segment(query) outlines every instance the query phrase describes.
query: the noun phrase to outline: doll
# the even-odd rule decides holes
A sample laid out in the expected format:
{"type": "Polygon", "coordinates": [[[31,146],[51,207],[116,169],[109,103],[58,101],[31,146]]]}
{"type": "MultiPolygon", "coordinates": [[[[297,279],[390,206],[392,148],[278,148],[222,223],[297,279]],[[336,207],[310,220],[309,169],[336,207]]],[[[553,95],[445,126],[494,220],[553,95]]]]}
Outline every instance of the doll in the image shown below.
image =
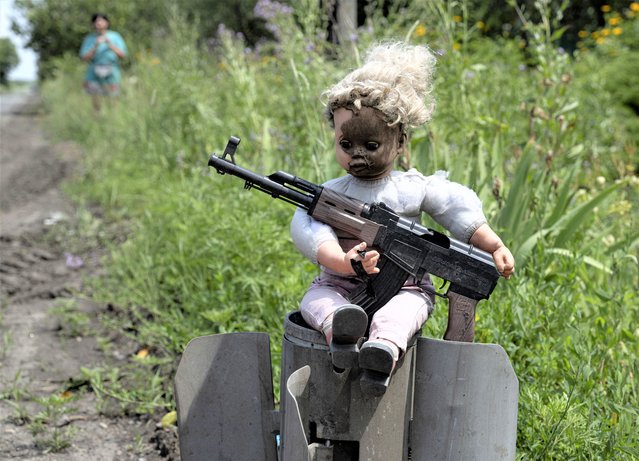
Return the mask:
{"type": "MultiPolygon", "coordinates": [[[[368,203],[383,202],[404,218],[419,222],[422,213],[426,213],[458,239],[491,253],[499,272],[507,279],[514,271],[514,259],[510,251],[488,225],[479,199],[473,190],[448,180],[442,171],[426,177],[414,169],[399,171],[394,169],[395,160],[407,150],[408,129],[426,124],[431,118],[435,105],[430,96],[435,59],[427,47],[385,42],[370,48],[362,67],[353,71],[326,92],[326,116],[334,129],[336,161],[348,174],[325,182],[324,187],[368,203]]],[[[396,364],[406,349],[408,342],[423,326],[434,306],[434,290],[428,274],[421,280],[410,277],[398,294],[372,316],[368,337],[364,339],[369,323],[365,310],[348,302],[348,295],[362,283],[353,270],[351,260],[358,260],[369,275],[378,273],[379,252],[350,236],[313,219],[304,210],[298,209],[291,222],[291,236],[299,251],[321,267],[320,274],[313,282],[301,301],[301,314],[307,323],[325,335],[334,368],[345,369],[358,365],[361,371],[360,383],[363,393],[379,396],[385,392],[396,364]]]]}

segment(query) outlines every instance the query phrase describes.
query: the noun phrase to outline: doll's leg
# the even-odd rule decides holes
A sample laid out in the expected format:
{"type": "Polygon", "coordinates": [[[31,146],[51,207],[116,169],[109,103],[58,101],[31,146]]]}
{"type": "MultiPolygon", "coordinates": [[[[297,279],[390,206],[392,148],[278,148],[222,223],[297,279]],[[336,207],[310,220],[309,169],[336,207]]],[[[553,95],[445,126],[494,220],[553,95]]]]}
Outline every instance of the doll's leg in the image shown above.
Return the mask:
{"type": "Polygon", "coordinates": [[[369,340],[379,340],[393,343],[395,348],[399,349],[398,354],[405,351],[409,340],[420,330],[428,318],[428,314],[432,307],[432,300],[419,290],[409,290],[403,289],[373,316],[370,329],[369,340]]]}
{"type": "MultiPolygon", "coordinates": [[[[333,315],[336,309],[341,306],[350,303],[347,299],[335,290],[329,287],[318,286],[310,288],[302,299],[300,307],[301,314],[308,325],[317,330],[324,332],[325,336],[327,331],[332,335],[332,321],[333,315]]],[[[330,337],[327,337],[327,342],[330,343],[330,337]]]]}
{"type": "Polygon", "coordinates": [[[401,353],[405,352],[409,338],[413,337],[427,320],[429,311],[432,306],[432,301],[420,291],[414,290],[403,290],[373,316],[368,341],[362,345],[359,357],[359,364],[363,372],[361,380],[362,389],[365,393],[378,396],[383,395],[390,382],[390,378],[401,353]]]}
{"type": "Polygon", "coordinates": [[[304,297],[301,304],[301,313],[308,324],[314,328],[323,332],[329,345],[333,365],[338,368],[350,368],[357,363],[359,350],[358,343],[365,333],[368,325],[368,318],[363,309],[358,306],[349,303],[347,299],[331,288],[325,287],[316,287],[309,290],[304,297]]]}

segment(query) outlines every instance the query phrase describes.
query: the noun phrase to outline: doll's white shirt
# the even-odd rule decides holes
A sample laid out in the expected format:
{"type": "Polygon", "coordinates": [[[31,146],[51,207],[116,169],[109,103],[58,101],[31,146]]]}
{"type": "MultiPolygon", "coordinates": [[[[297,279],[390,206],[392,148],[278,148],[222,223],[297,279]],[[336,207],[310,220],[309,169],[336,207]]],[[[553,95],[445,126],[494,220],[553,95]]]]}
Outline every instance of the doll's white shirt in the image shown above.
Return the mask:
{"type": "MultiPolygon", "coordinates": [[[[429,176],[425,176],[413,169],[406,172],[394,171],[387,177],[372,181],[359,179],[349,174],[326,182],[324,187],[368,203],[383,202],[401,216],[418,223],[422,212],[426,213],[451,233],[454,238],[467,242],[479,227],[487,222],[482,209],[482,204],[475,192],[460,184],[449,181],[446,173],[441,171],[429,176]]],[[[338,240],[336,233],[331,227],[310,217],[305,210],[297,208],[291,223],[291,237],[300,252],[317,265],[317,251],[322,244],[331,240],[338,240]]]]}

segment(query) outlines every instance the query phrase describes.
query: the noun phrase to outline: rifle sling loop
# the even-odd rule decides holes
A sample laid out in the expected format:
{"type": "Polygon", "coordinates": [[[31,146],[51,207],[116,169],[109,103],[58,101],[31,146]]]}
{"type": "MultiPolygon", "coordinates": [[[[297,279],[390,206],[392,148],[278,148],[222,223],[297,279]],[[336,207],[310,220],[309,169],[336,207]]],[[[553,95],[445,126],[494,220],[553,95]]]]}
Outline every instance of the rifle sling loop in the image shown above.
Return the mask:
{"type": "Polygon", "coordinates": [[[361,261],[353,259],[351,259],[351,265],[356,274],[361,280],[365,282],[365,290],[367,295],[372,297],[376,296],[372,282],[373,278],[366,272],[361,261]]]}

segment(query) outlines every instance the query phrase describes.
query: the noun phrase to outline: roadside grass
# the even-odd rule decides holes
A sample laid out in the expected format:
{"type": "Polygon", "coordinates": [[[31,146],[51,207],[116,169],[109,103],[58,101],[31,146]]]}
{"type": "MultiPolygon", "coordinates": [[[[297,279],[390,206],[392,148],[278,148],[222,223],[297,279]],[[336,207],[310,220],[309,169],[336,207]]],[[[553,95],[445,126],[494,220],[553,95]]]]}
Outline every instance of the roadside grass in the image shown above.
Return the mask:
{"type": "MultiPolygon", "coordinates": [[[[321,92],[359,62],[368,42],[394,37],[427,44],[438,52],[435,119],[412,135],[410,164],[426,174],[442,169],[480,194],[489,220],[517,255],[518,269],[514,279],[501,282],[492,297],[478,306],[477,341],[500,343],[507,351],[520,381],[518,459],[635,459],[639,456],[636,429],[639,423],[639,328],[638,214],[639,192],[636,119],[603,81],[600,71],[612,49],[633,55],[623,36],[570,55],[557,47],[550,2],[540,2],[544,20],[537,25],[526,21],[527,43],[518,38],[487,39],[479,28],[464,21],[465,2],[435,1],[405,9],[360,31],[354,52],[333,49],[317,36],[324,25],[313,7],[295,5],[302,14],[281,13],[271,20],[280,40],[256,52],[229,31],[221,31],[213,51],[199,48],[197,39],[179,17],[171,19],[171,34],[158,51],[134,56],[122,97],[96,115],[79,89],[82,69],[73,57],[60,61],[59,77],[43,87],[51,133],[80,142],[86,150],[81,176],[67,188],[81,206],[101,206],[104,222],[125,222],[124,230],[108,245],[107,275],[92,282],[93,297],[113,305],[116,315],[103,321],[134,339],[150,356],[131,358],[130,367],[84,371],[105,406],[119,402],[121,412],[164,412],[173,408],[172,377],[179,355],[189,340],[200,335],[241,331],[265,331],[271,335],[275,384],[278,388],[280,344],[285,313],[294,310],[317,269],[297,254],[287,233],[293,208],[259,193],[243,191],[238,180],[210,172],[205,164],[211,152],[221,153],[230,135],[242,137],[236,160],[243,166],[267,174],[281,169],[317,183],[341,173],[333,162],[330,129],[322,116],[321,92]]],[[[440,305],[423,334],[441,338],[446,322],[440,305]]],[[[626,18],[628,32],[638,20],[626,18]]]]}
{"type": "Polygon", "coordinates": [[[3,94],[19,92],[25,92],[31,90],[35,86],[35,82],[25,81],[12,81],[5,85],[0,85],[0,94],[3,94]]]}
{"type": "Polygon", "coordinates": [[[13,408],[13,414],[8,418],[12,423],[19,426],[26,425],[34,438],[36,447],[44,453],[59,453],[71,446],[76,429],[69,425],[65,418],[76,409],[72,403],[77,399],[73,393],[65,391],[61,391],[42,396],[36,395],[26,387],[20,372],[18,372],[11,383],[0,391],[0,398],[13,408]]]}
{"type": "Polygon", "coordinates": [[[30,413],[23,404],[23,402],[31,398],[30,393],[26,390],[22,381],[22,377],[19,371],[14,377],[13,382],[5,386],[0,394],[0,400],[4,400],[6,402],[13,408],[14,412],[10,419],[15,425],[22,425],[28,423],[31,419],[30,413]]]}
{"type": "Polygon", "coordinates": [[[55,453],[60,452],[71,446],[73,437],[76,431],[75,427],[65,425],[64,418],[66,414],[74,411],[74,407],[70,405],[73,401],[73,397],[64,395],[53,394],[48,396],[35,398],[35,400],[43,409],[35,415],[29,424],[29,428],[35,439],[36,446],[45,453],[55,453]]]}
{"type": "Polygon", "coordinates": [[[85,337],[91,336],[97,333],[91,326],[90,313],[79,311],[76,300],[70,299],[65,299],[60,301],[50,310],[51,314],[59,319],[60,325],[60,335],[68,338],[85,337]]]}

